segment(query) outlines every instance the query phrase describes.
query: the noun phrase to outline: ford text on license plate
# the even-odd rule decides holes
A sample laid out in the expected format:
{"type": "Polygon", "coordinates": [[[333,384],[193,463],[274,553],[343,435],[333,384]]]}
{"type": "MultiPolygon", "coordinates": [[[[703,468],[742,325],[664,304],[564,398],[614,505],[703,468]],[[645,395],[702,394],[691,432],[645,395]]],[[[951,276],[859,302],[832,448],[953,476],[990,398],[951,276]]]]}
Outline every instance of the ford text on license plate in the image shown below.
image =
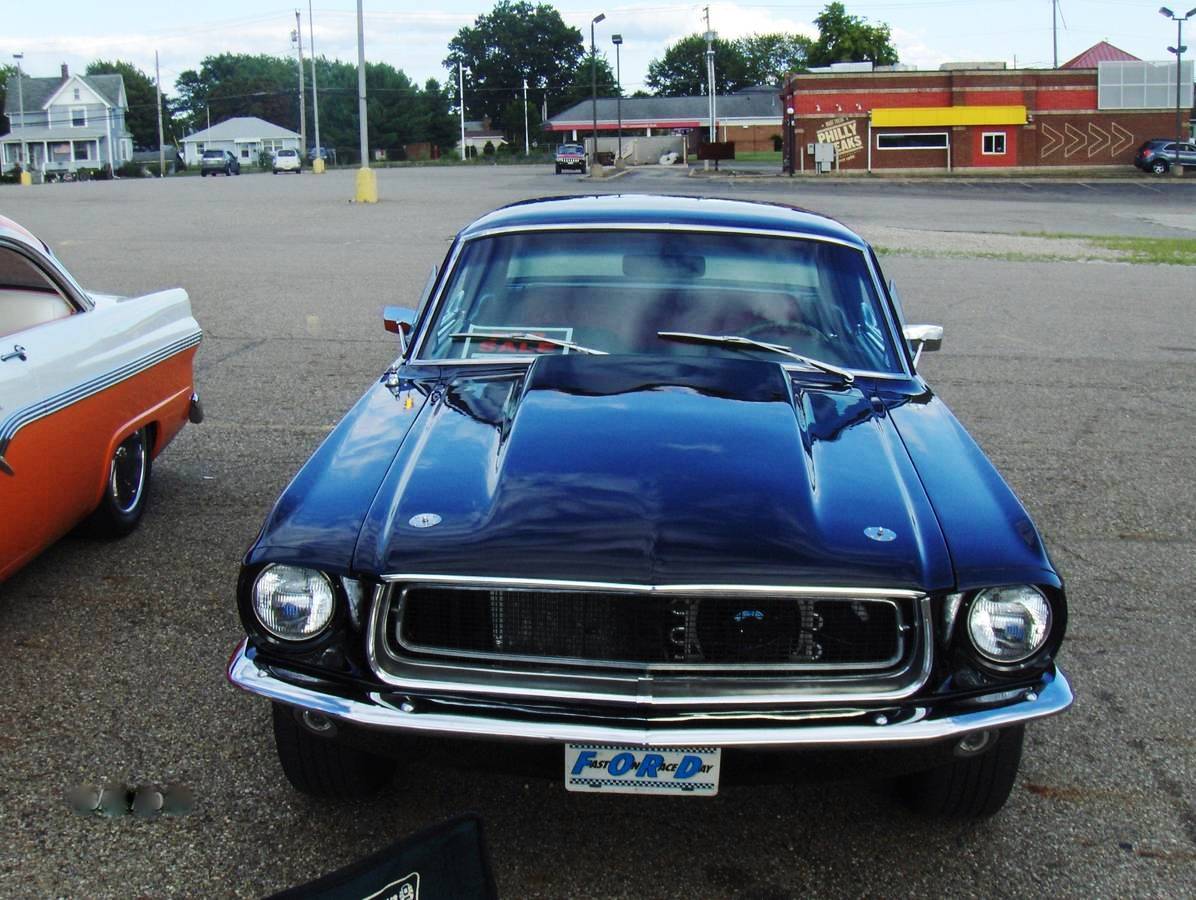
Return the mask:
{"type": "Polygon", "coordinates": [[[667,794],[686,796],[713,796],[717,794],[720,771],[721,751],[717,748],[672,748],[666,749],[636,748],[601,745],[565,744],[565,784],[568,791],[667,794]]]}

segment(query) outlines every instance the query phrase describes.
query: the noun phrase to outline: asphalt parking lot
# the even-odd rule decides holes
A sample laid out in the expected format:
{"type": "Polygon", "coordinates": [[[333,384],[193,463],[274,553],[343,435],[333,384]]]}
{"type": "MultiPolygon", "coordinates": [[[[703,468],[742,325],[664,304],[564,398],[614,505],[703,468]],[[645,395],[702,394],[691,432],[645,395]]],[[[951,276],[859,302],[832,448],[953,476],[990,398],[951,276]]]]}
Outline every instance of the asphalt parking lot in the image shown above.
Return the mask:
{"type": "Polygon", "coordinates": [[[468,768],[451,758],[414,758],[383,797],[366,803],[316,803],[293,792],[276,764],[266,703],[228,688],[222,670],[241,632],[232,599],[238,563],[277,494],[330,428],[396,353],[379,315],[384,304],[410,305],[457,230],[483,211],[530,196],[591,191],[590,183],[538,167],[383,170],[377,206],[352,206],[352,173],[0,187],[0,210],[40,234],[88,289],[119,294],[183,285],[205,332],[195,374],[209,419],[186,429],[155,465],[152,502],[139,531],[117,544],[67,537],[0,588],[0,896],[261,896],[348,863],[403,835],[471,809],[483,816],[500,890],[505,897],[1112,896],[1190,896],[1196,875],[1195,655],[1189,594],[1196,583],[1196,412],[1196,311],[1191,268],[978,256],[996,231],[1037,247],[1039,232],[1196,237],[1196,184],[1146,179],[1097,185],[846,184],[770,179],[684,179],[671,172],[640,172],[597,188],[785,200],[829,213],[893,248],[916,231],[918,252],[894,252],[882,261],[902,289],[910,319],[944,324],[944,350],[926,358],[922,370],[983,446],[1031,510],[1068,582],[1072,619],[1061,659],[1078,694],[1077,705],[1063,717],[1030,727],[1020,779],[1004,812],[981,825],[946,824],[914,818],[877,786],[855,783],[726,786],[712,801],[567,794],[560,782],[468,768]],[[151,820],[80,818],[62,799],[69,786],[110,780],[131,784],[182,781],[196,791],[197,808],[189,817],[151,820]]]}

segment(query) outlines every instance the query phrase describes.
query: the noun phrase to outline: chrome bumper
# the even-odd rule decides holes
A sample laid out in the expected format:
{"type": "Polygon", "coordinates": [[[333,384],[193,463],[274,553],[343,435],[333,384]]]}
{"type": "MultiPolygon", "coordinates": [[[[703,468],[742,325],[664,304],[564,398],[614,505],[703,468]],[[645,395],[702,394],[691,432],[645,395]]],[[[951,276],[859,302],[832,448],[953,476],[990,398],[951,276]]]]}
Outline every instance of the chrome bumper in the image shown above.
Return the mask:
{"type": "MultiPolygon", "coordinates": [[[[457,737],[603,744],[650,747],[714,746],[718,747],[851,746],[924,743],[955,738],[971,732],[1014,725],[1058,714],[1073,704],[1073,694],[1064,673],[1058,669],[1038,692],[1021,692],[1003,705],[933,719],[931,709],[914,705],[911,715],[898,722],[880,724],[884,716],[875,717],[871,724],[790,722],[779,716],[775,725],[737,725],[724,716],[707,725],[615,726],[502,718],[494,715],[418,711],[406,704],[394,705],[379,692],[371,692],[360,700],[338,697],[282,680],[257,664],[247,653],[247,641],[242,641],[230,661],[227,676],[234,686],[277,702],[322,713],[339,720],[369,728],[457,737]]],[[[744,714],[758,723],[759,714],[744,714]]]]}

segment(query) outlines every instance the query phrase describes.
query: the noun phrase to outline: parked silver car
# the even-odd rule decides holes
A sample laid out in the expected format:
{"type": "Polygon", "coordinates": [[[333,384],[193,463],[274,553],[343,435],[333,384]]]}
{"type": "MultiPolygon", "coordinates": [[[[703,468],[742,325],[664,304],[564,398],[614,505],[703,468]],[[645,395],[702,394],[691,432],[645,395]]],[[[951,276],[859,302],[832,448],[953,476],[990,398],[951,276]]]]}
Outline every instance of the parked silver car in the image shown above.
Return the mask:
{"type": "Polygon", "coordinates": [[[230,151],[224,150],[210,149],[203,152],[200,169],[201,176],[214,175],[222,171],[225,175],[240,175],[240,162],[230,151]]]}

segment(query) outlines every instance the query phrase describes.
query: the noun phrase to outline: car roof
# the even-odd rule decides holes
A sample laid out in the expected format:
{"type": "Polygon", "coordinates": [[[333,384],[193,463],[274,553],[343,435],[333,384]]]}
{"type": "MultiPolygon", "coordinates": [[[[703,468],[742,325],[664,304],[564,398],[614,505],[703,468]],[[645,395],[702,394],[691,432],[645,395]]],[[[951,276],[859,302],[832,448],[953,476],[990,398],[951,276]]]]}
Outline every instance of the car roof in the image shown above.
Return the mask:
{"type": "Polygon", "coordinates": [[[49,247],[26,228],[8,217],[0,215],[0,236],[18,241],[41,252],[50,253],[49,247]]]}
{"type": "Polygon", "coordinates": [[[463,239],[493,230],[553,226],[563,228],[609,224],[613,228],[629,225],[640,227],[652,225],[780,232],[838,240],[863,249],[868,245],[851,230],[831,218],[784,204],[700,197],[620,194],[543,198],[524,201],[500,208],[478,219],[459,233],[463,239]]]}

